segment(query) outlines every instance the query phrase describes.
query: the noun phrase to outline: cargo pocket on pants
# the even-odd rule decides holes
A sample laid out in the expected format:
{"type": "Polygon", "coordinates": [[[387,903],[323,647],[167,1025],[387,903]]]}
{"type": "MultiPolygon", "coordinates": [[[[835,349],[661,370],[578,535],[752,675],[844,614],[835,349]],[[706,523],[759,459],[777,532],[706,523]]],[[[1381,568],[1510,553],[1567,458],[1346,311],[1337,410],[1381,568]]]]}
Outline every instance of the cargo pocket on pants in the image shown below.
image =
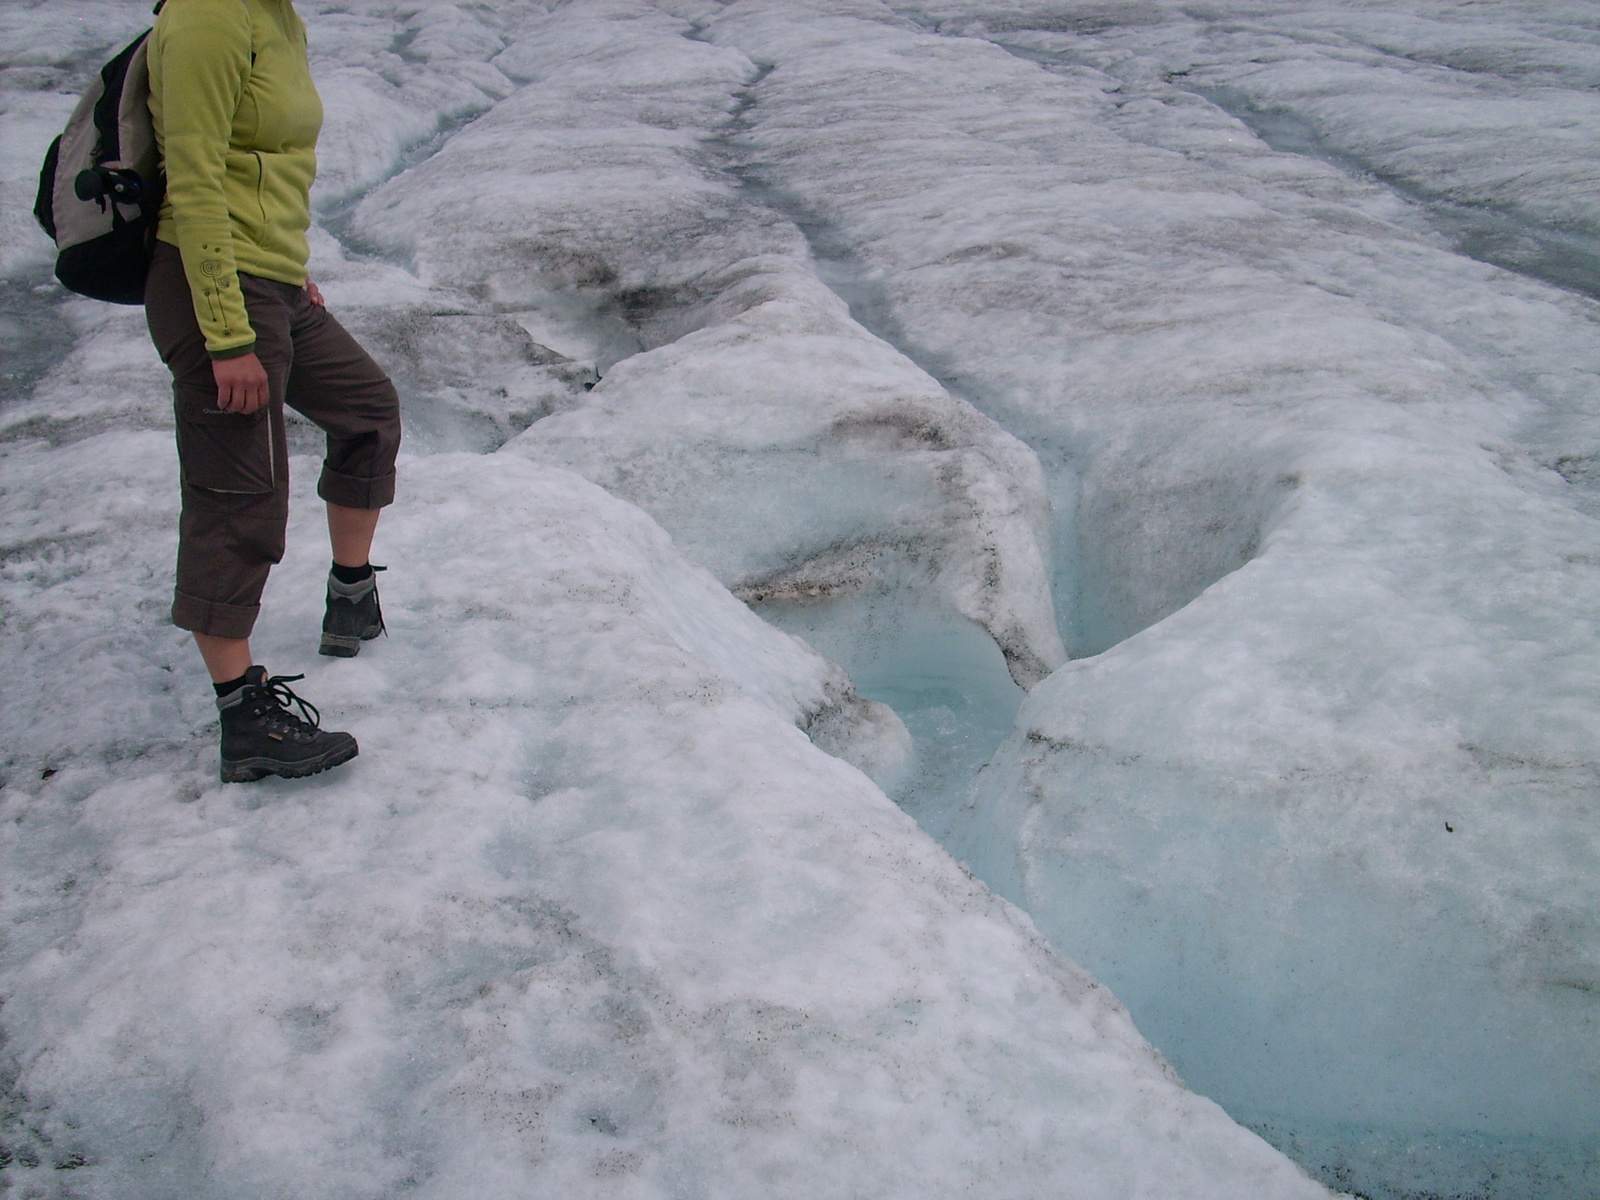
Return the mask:
{"type": "Polygon", "coordinates": [[[229,413],[217,409],[179,404],[176,416],[178,450],[185,483],[219,493],[257,495],[275,492],[275,462],[270,405],[248,415],[229,413]]]}

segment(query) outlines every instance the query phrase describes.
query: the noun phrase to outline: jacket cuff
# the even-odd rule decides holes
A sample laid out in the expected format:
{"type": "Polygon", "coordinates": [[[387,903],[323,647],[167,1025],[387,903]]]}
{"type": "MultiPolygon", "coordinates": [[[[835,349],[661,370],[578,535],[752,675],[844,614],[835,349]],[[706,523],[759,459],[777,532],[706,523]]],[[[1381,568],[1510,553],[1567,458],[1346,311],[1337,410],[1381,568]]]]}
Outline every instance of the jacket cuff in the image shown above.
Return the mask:
{"type": "Polygon", "coordinates": [[[221,350],[207,350],[211,360],[222,360],[240,357],[255,352],[257,342],[253,340],[246,344],[221,350]]]}

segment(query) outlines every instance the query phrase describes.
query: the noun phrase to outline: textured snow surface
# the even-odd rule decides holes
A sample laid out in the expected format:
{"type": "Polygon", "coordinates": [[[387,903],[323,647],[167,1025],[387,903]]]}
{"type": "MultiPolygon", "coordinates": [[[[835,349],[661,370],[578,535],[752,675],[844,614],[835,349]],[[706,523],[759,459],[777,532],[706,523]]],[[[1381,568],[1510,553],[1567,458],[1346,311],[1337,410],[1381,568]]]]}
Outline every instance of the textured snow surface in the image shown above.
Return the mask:
{"type": "Polygon", "coordinates": [[[848,252],[900,346],[1037,449],[1049,474],[1075,489],[1075,563],[1058,596],[1077,650],[1105,652],[1059,671],[1027,698],[1012,738],[976,783],[950,845],[1115,990],[1191,1083],[1350,1186],[1393,1194],[1592,1195],[1600,1185],[1600,981],[1596,811],[1600,581],[1592,472],[1600,397],[1595,303],[1570,275],[1544,286],[1536,253],[1513,276],[1470,257],[1494,258],[1448,204],[1478,204],[1498,228],[1588,238],[1595,228],[1592,99],[1572,72],[1600,64],[1600,8],[1566,5],[1464,10],[1445,5],[1027,6],[899,5],[913,23],[820,22],[757,6],[718,19],[714,37],[769,62],[745,135],[757,172],[848,252]],[[1277,154],[1202,93],[1229,88],[1265,129],[1322,154],[1277,154]],[[1499,105],[1545,132],[1520,140],[1499,105]],[[1561,51],[1528,77],[1554,26],[1561,51]],[[1475,62],[1439,66],[1445,46],[1475,62]]]}
{"type": "Polygon", "coordinates": [[[1600,1197],[1600,638],[1600,466],[1600,4],[1386,0],[761,2],[301,3],[326,109],[311,266],[337,312],[396,376],[409,425],[400,499],[378,535],[389,636],[342,663],[312,654],[325,561],[313,495],[317,431],[294,424],[295,522],[257,637],[257,654],[362,740],[358,761],[310,782],[216,785],[214,711],[193,650],[165,621],[177,509],[166,383],[137,313],[64,297],[28,215],[35,166],[90,71],[144,25],[142,5],[0,3],[0,625],[7,685],[0,689],[0,1189],[28,1196],[1325,1196],[1227,1111],[1333,1187],[1375,1197],[1600,1197]]]}
{"type": "Polygon", "coordinates": [[[860,326],[809,267],[806,241],[793,223],[743,189],[716,143],[759,70],[744,55],[687,38],[688,24],[653,10],[577,4],[535,24],[494,63],[526,86],[428,160],[361,201],[350,224],[356,238],[407,260],[425,281],[488,297],[502,311],[528,310],[534,336],[592,352],[608,374],[584,403],[535,424],[512,448],[535,461],[570,467],[652,512],[723,581],[752,599],[837,596],[929,577],[953,608],[990,629],[1023,684],[1035,683],[1065,659],[1050,602],[1048,516],[1042,474],[1030,451],[860,326]],[[633,352],[613,373],[608,360],[633,352]]]}
{"type": "MultiPolygon", "coordinates": [[[[248,790],[217,785],[204,697],[171,682],[187,667],[187,649],[152,620],[124,655],[83,645],[80,670],[98,681],[88,704],[51,669],[93,579],[145,579],[118,607],[159,607],[172,457],[162,434],[116,432],[7,466],[84,546],[53,559],[78,578],[46,587],[47,566],[8,583],[8,616],[29,645],[12,662],[37,683],[8,688],[6,724],[13,765],[5,800],[8,1179],[24,1194],[101,1196],[922,1195],[1164,1195],[1175,1178],[1193,1195],[1322,1195],[1289,1163],[1176,1081],[1108,992],[1052,955],[1026,919],[972,880],[860,773],[809,745],[793,719],[824,705],[833,668],[763,623],[678,552],[650,518],[576,477],[505,455],[444,454],[408,466],[408,500],[384,534],[393,560],[432,565],[386,581],[390,640],[351,664],[315,664],[303,688],[360,731],[364,756],[339,776],[248,790]],[[107,512],[106,492],[162,498],[107,512]]],[[[316,622],[321,556],[307,548],[274,576],[275,621],[259,640],[269,661],[300,660],[316,622]]],[[[312,547],[319,515],[304,488],[296,543],[312,547]]]]}
{"type": "MultiPolygon", "coordinates": [[[[271,580],[256,653],[362,740],[362,757],[324,777],[246,787],[216,784],[214,708],[186,637],[165,622],[177,510],[166,382],[136,312],[65,299],[46,283],[38,244],[9,264],[21,359],[0,417],[4,775],[0,779],[0,1190],[25,1197],[998,1196],[1326,1196],[1297,1166],[1180,1083],[1109,992],[1049,949],[1028,918],[974,879],[878,788],[909,773],[911,740],[895,712],[856,694],[844,670],[760,619],[639,507],[554,464],[568,456],[625,495],[626,465],[662,438],[657,476],[640,486],[727,581],[758,580],[762,594],[917,595],[993,628],[1016,673],[1034,683],[1064,659],[1049,602],[1048,509],[1033,453],[859,326],[812,273],[800,233],[721,185],[736,219],[720,245],[695,201],[697,141],[734,106],[749,63],[685,38],[691,27],[646,7],[478,8],[304,5],[330,110],[313,266],[332,304],[393,369],[405,393],[412,446],[380,543],[389,634],[351,662],[314,656],[324,568],[312,429],[295,425],[293,549],[271,580]],[[533,228],[564,204],[599,276],[563,280],[564,242],[516,253],[451,181],[463,155],[507,139],[506,192],[532,191],[560,154],[516,159],[539,112],[566,118],[614,73],[631,29],[639,76],[600,117],[623,160],[648,139],[637,91],[701,123],[664,140],[659,188],[611,180],[605,152],[572,158],[570,186],[511,216],[533,228]],[[693,280],[734,260],[678,332],[653,331],[617,280],[693,280]],[[720,470],[724,504],[751,511],[789,478],[793,492],[719,538],[715,513],[672,495],[720,470]],[[563,412],[586,417],[561,438],[529,438],[563,412]],[[804,511],[830,488],[851,493],[835,514],[804,511]],[[538,91],[551,52],[574,76],[538,91]]],[[[6,179],[25,177],[70,89],[114,44],[83,29],[115,6],[51,4],[4,10],[54,74],[7,72],[6,179]]],[[[6,228],[26,226],[8,190],[6,228]]]]}

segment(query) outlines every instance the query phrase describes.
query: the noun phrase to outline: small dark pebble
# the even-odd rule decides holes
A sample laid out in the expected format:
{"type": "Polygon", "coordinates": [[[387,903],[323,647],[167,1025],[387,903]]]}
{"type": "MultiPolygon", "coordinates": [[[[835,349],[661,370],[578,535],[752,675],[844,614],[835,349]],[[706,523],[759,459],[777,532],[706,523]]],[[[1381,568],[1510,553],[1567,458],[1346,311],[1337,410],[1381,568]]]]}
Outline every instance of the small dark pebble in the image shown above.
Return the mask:
{"type": "Polygon", "coordinates": [[[81,1168],[87,1165],[87,1159],[80,1154],[73,1154],[63,1159],[55,1164],[55,1170],[73,1170],[81,1168]]]}
{"type": "Polygon", "coordinates": [[[1454,828],[1448,821],[1444,823],[1446,832],[1454,833],[1454,828]]]}
{"type": "Polygon", "coordinates": [[[54,768],[46,768],[41,775],[41,779],[47,781],[53,777],[58,771],[54,768]]]}

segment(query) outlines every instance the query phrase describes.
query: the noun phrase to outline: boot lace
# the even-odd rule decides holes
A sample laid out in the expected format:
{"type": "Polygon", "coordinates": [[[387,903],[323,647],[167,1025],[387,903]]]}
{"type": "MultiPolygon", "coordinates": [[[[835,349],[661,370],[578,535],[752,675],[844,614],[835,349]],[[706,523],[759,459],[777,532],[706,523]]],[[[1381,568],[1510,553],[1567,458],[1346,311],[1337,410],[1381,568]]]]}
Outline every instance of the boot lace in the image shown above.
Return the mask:
{"type": "Polygon", "coordinates": [[[292,733],[304,735],[313,733],[320,727],[320,712],[314,704],[298,696],[286,685],[306,678],[302,673],[297,675],[270,677],[256,687],[255,712],[270,723],[292,733]],[[287,708],[291,702],[298,708],[301,715],[297,716],[287,708]]]}

